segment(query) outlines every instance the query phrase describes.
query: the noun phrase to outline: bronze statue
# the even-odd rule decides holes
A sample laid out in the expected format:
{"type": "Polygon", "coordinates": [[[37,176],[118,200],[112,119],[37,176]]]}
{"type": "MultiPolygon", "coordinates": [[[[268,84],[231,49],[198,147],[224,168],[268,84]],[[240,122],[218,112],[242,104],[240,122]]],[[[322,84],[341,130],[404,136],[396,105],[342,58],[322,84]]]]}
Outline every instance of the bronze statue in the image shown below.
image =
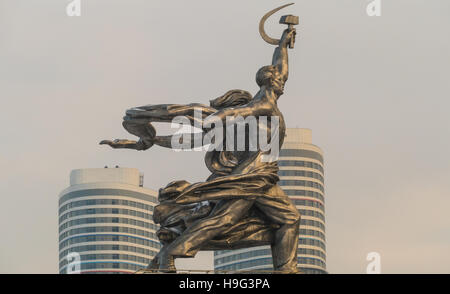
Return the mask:
{"type": "MultiPolygon", "coordinates": [[[[250,134],[248,128],[245,133],[247,137],[244,150],[210,150],[206,153],[205,162],[211,174],[206,181],[192,184],[185,181],[176,181],[159,190],[159,205],[155,207],[153,216],[155,223],[161,224],[157,234],[163,246],[159,253],[148,266],[152,269],[158,269],[164,272],[175,272],[174,259],[180,257],[194,257],[199,250],[218,250],[235,249],[263,245],[271,245],[274,267],[276,271],[287,273],[297,273],[297,255],[300,214],[289,198],[277,184],[279,180],[277,162],[264,160],[270,151],[253,150],[249,147],[248,138],[250,134]]],[[[128,132],[139,137],[138,141],[125,140],[103,141],[99,144],[107,144],[114,148],[127,148],[139,150],[147,150],[155,144],[169,148],[177,148],[174,144],[174,136],[157,136],[151,122],[170,122],[176,117],[181,116],[186,117],[191,124],[202,123],[203,133],[190,135],[188,140],[184,139],[189,146],[194,146],[195,136],[206,137],[212,126],[220,122],[224,125],[235,127],[233,118],[241,118],[255,117],[258,122],[258,128],[266,132],[271,140],[282,146],[285,134],[285,124],[282,114],[277,106],[277,100],[283,94],[285,82],[288,78],[288,47],[293,48],[296,31],[293,25],[298,24],[298,17],[290,15],[281,17],[280,23],[290,25],[284,32],[280,40],[270,38],[264,31],[264,22],[270,15],[291,4],[287,4],[271,11],[262,18],[260,24],[260,34],[267,43],[279,45],[274,52],[272,64],[259,69],[256,75],[256,81],[260,88],[254,97],[249,93],[241,90],[231,90],[220,97],[210,101],[210,106],[199,104],[180,105],[172,104],[142,106],[127,110],[122,124],[128,132]],[[261,123],[263,117],[277,117],[276,123],[271,120],[264,124],[261,123]],[[202,111],[200,117],[194,114],[198,110],[202,111]]],[[[225,146],[229,138],[225,138],[219,143],[225,146]]]]}

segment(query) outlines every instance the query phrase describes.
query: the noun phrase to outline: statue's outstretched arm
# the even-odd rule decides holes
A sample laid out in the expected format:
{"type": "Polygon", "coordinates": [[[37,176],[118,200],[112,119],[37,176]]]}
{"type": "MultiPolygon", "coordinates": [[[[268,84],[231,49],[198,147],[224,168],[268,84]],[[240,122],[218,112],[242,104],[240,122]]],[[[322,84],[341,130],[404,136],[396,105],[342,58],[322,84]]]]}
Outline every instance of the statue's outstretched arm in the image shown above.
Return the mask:
{"type": "Polygon", "coordinates": [[[145,150],[151,147],[151,144],[150,146],[144,143],[144,141],[142,140],[137,141],[125,139],[116,139],[114,140],[103,140],[98,144],[103,145],[108,145],[115,149],[126,149],[141,150],[145,150]]]}
{"type": "Polygon", "coordinates": [[[204,142],[203,137],[205,136],[204,133],[192,133],[188,134],[179,134],[179,138],[177,144],[172,144],[173,140],[173,136],[157,136],[151,139],[142,139],[142,138],[137,141],[125,139],[105,140],[101,141],[99,145],[108,145],[115,149],[125,149],[142,150],[146,150],[155,145],[171,149],[192,149],[196,147],[201,147],[196,145],[197,142],[200,142],[202,147],[204,142]],[[195,136],[199,136],[200,139],[195,140],[195,136]],[[186,142],[184,140],[187,138],[186,142]]]}
{"type": "Polygon", "coordinates": [[[99,145],[108,145],[115,149],[125,149],[142,150],[146,150],[155,145],[171,149],[192,149],[198,146],[199,141],[202,147],[203,145],[205,133],[203,132],[201,133],[193,133],[177,134],[178,139],[176,143],[177,144],[173,144],[173,135],[163,136],[153,136],[155,137],[143,136],[137,141],[125,139],[105,140],[101,141],[99,145]]]}
{"type": "Polygon", "coordinates": [[[99,143],[102,145],[108,145],[113,148],[118,149],[123,149],[146,150],[156,144],[163,147],[174,149],[179,149],[181,144],[183,147],[189,144],[194,147],[194,141],[193,136],[182,136],[180,145],[172,146],[172,136],[156,136],[156,131],[150,122],[171,122],[176,116],[185,116],[193,126],[196,122],[201,124],[203,118],[215,112],[217,109],[201,104],[194,103],[186,105],[167,104],[157,105],[150,105],[134,108],[127,110],[123,123],[124,128],[130,133],[140,138],[139,141],[135,141],[126,139],[104,140],[99,143]],[[182,139],[189,140],[190,138],[190,143],[183,144],[182,139]],[[199,114],[199,118],[195,113],[197,110],[199,114]]]}
{"type": "Polygon", "coordinates": [[[115,149],[125,149],[142,150],[146,150],[155,145],[171,149],[192,149],[196,147],[201,147],[195,144],[200,142],[203,147],[205,133],[187,133],[185,134],[178,134],[178,141],[176,145],[172,144],[173,140],[173,135],[163,136],[156,136],[153,138],[142,138],[137,141],[133,140],[124,139],[106,140],[101,141],[99,145],[108,145],[115,149]]]}

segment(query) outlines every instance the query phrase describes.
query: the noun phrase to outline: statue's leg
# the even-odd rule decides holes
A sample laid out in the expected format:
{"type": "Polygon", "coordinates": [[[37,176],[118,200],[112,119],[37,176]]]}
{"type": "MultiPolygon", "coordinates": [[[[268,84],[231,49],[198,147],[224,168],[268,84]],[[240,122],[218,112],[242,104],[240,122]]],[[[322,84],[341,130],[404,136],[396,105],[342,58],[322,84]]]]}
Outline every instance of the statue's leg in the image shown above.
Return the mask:
{"type": "Polygon", "coordinates": [[[212,212],[206,217],[195,222],[191,225],[178,237],[174,241],[163,248],[160,254],[160,269],[164,270],[169,269],[174,270],[170,265],[172,262],[174,257],[194,257],[197,252],[202,249],[203,245],[231,227],[241,220],[248,212],[254,203],[254,200],[240,199],[226,199],[218,202],[212,212]]]}
{"type": "Polygon", "coordinates": [[[272,253],[274,270],[289,273],[298,273],[297,264],[298,263],[297,256],[299,232],[300,215],[292,201],[286,196],[279,186],[275,186],[271,192],[274,196],[274,199],[264,198],[257,198],[255,205],[258,209],[264,213],[265,217],[271,221],[280,225],[280,228],[275,231],[274,238],[272,245],[272,253]]]}
{"type": "Polygon", "coordinates": [[[280,228],[276,230],[274,238],[274,242],[271,247],[272,251],[273,261],[274,270],[279,271],[285,273],[298,273],[297,264],[298,263],[297,256],[298,249],[299,227],[299,222],[291,224],[283,224],[280,228]]]}

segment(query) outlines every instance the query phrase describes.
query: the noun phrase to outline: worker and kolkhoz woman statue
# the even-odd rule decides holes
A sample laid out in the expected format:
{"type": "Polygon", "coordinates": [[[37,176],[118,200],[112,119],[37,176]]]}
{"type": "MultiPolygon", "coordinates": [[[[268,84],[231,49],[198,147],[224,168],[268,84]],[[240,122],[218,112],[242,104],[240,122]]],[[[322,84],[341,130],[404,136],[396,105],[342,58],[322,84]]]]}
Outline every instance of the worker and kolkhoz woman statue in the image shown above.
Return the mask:
{"type": "MultiPolygon", "coordinates": [[[[162,272],[176,272],[174,260],[178,258],[194,257],[199,250],[230,250],[270,244],[272,250],[273,264],[275,272],[288,273],[297,273],[297,255],[300,215],[295,206],[277,183],[279,179],[277,162],[270,150],[255,147],[250,141],[255,134],[250,131],[251,127],[247,126],[244,130],[244,147],[237,150],[224,147],[243,139],[234,131],[234,137],[226,136],[216,136],[211,142],[224,148],[214,148],[206,152],[205,163],[211,174],[205,182],[191,183],[184,181],[175,181],[160,189],[158,199],[160,204],[155,207],[153,215],[154,222],[160,225],[157,235],[163,246],[147,268],[162,272]]],[[[235,126],[243,121],[238,119],[256,118],[258,134],[266,133],[271,146],[282,147],[286,129],[283,116],[277,105],[277,101],[283,93],[285,84],[288,78],[288,48],[294,48],[296,29],[292,26],[298,24],[298,17],[290,15],[281,17],[280,23],[289,25],[279,40],[271,38],[264,32],[264,24],[267,18],[288,4],[268,12],[260,21],[260,33],[264,40],[276,46],[271,65],[264,66],[256,72],[256,81],[260,89],[253,97],[248,91],[232,90],[220,97],[210,101],[210,105],[194,103],[186,105],[168,104],[137,107],[127,110],[123,122],[123,127],[130,133],[139,137],[138,141],[119,139],[113,141],[105,140],[100,143],[109,145],[114,148],[125,148],[145,151],[155,145],[176,149],[180,146],[199,147],[194,144],[207,136],[214,126],[220,125],[235,130],[235,126]],[[179,136],[157,136],[152,122],[170,122],[182,116],[192,125],[201,126],[203,132],[179,136]],[[200,140],[195,140],[195,136],[201,136],[200,140]]]]}

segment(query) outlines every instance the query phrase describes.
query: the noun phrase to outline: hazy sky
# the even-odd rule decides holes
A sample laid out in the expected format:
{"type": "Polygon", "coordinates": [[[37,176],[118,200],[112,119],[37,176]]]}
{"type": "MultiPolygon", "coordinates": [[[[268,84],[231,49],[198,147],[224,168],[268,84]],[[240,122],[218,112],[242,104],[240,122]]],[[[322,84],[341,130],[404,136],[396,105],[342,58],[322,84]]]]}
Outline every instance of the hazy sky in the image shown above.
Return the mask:
{"type": "MultiPolygon", "coordinates": [[[[146,104],[205,102],[235,88],[256,92],[255,74],[258,68],[270,63],[274,47],[263,42],[258,33],[258,21],[265,12],[285,2],[270,0],[223,1],[203,0],[81,0],[81,17],[67,17],[65,9],[70,0],[0,0],[0,132],[0,273],[56,273],[58,269],[57,196],[69,183],[71,169],[117,165],[137,168],[145,173],[145,187],[156,189],[175,179],[204,180],[208,174],[201,152],[177,153],[157,147],[147,151],[113,150],[96,144],[102,139],[131,138],[120,125],[125,109],[146,104]]],[[[381,253],[382,273],[450,273],[450,154],[450,74],[450,0],[382,0],[382,16],[368,17],[365,9],[370,0],[302,0],[283,12],[300,15],[296,48],[290,51],[290,78],[279,104],[290,127],[312,128],[314,143],[324,150],[326,166],[327,267],[330,273],[365,273],[366,255],[373,251],[381,253]]],[[[279,14],[267,23],[267,32],[278,38],[284,27],[278,23],[279,14]]],[[[197,268],[211,267],[211,254],[204,254],[194,263],[197,268]]]]}

